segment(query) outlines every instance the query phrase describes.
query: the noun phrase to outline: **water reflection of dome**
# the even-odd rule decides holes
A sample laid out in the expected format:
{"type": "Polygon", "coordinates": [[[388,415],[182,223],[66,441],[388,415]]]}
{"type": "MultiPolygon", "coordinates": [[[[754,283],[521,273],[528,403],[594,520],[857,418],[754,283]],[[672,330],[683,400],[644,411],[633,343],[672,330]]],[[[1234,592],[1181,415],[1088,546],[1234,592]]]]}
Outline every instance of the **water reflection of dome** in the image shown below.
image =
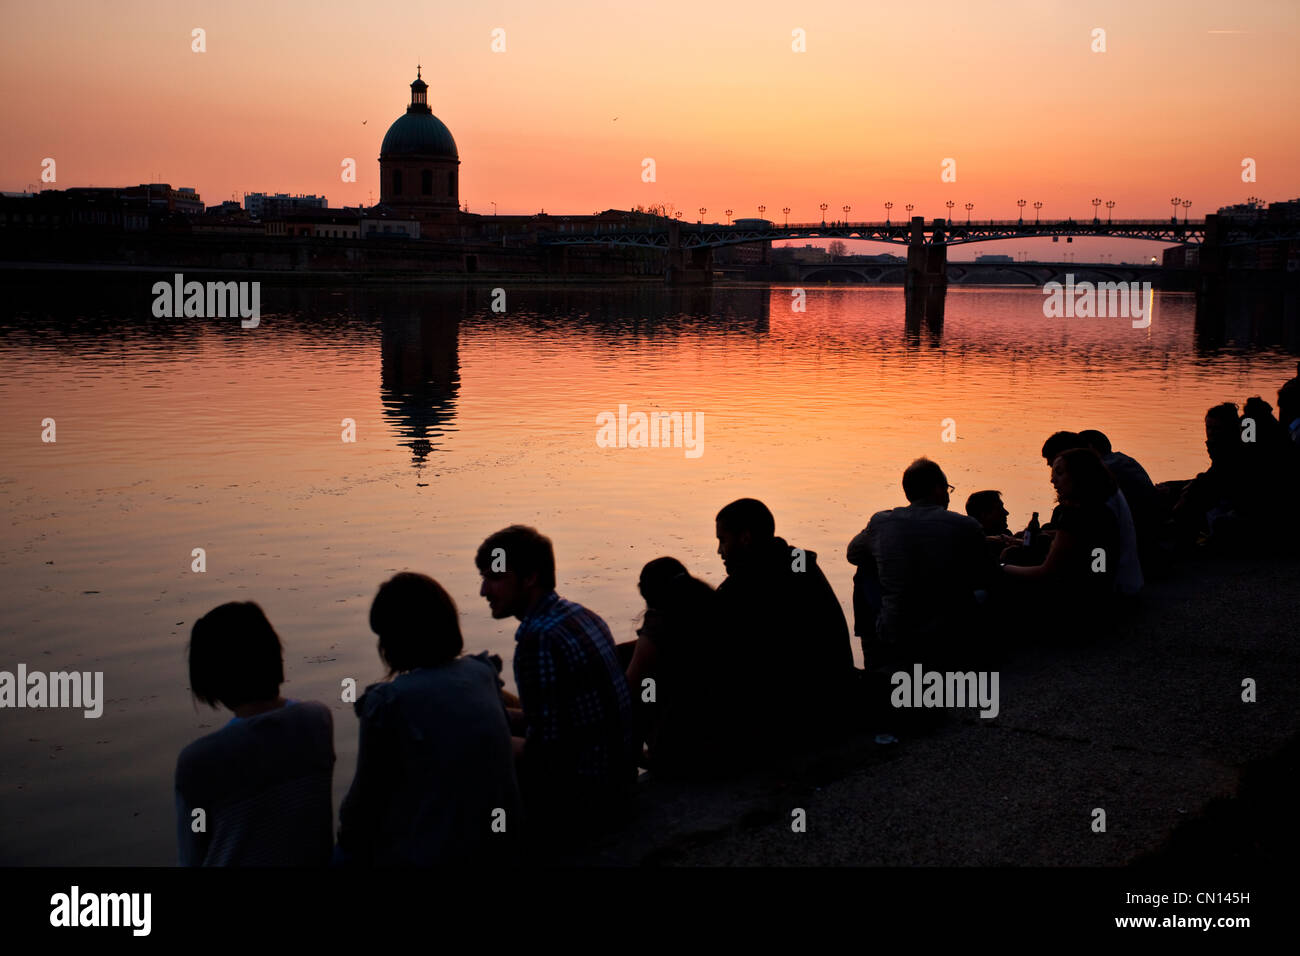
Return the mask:
{"type": "Polygon", "coordinates": [[[454,430],[454,418],[459,387],[458,342],[460,312],[458,308],[446,309],[435,306],[419,309],[420,314],[383,316],[381,332],[381,397],[384,417],[401,437],[400,444],[411,449],[413,464],[418,467],[424,463],[432,451],[439,447],[445,435],[454,430]]]}

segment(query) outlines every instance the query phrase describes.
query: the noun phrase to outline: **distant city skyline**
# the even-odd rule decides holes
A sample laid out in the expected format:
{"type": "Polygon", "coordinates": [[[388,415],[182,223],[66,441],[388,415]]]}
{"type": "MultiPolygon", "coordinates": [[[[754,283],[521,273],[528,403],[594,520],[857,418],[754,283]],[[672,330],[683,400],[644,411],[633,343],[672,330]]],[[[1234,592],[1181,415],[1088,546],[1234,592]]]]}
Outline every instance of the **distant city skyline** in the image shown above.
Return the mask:
{"type": "MultiPolygon", "coordinates": [[[[292,3],[272,5],[138,2],[107,7],[71,4],[12,9],[0,74],[11,93],[0,107],[6,134],[0,173],[4,190],[164,182],[196,188],[209,206],[253,192],[325,195],[333,208],[379,201],[379,144],[388,126],[402,114],[417,61],[423,65],[433,112],[450,128],[460,149],[460,197],[472,213],[575,213],[669,202],[691,220],[760,215],[806,221],[836,218],[864,219],[905,218],[908,202],[918,214],[958,218],[1016,218],[1018,199],[1042,203],[1043,218],[1091,219],[1093,197],[1115,201],[1115,218],[1168,217],[1172,196],[1191,198],[1193,219],[1256,194],[1272,202],[1300,195],[1300,130],[1289,118],[1300,79],[1300,13],[1286,1],[1240,5],[1229,11],[1170,2],[1139,10],[1118,2],[1050,11],[1028,0],[995,11],[947,1],[907,10],[837,2],[807,10],[773,2],[609,8],[593,0],[574,0],[545,9],[437,10],[406,0],[364,10],[292,3]],[[44,158],[57,161],[57,181],[41,183],[44,158]],[[344,159],[356,160],[356,183],[339,178],[344,159]],[[956,182],[940,182],[944,159],[955,160],[956,182]],[[1242,182],[1242,161],[1255,161],[1257,181],[1242,182]],[[641,181],[646,158],[654,159],[655,182],[641,181]],[[202,29],[205,52],[192,52],[194,29],[202,29]],[[1105,52],[1094,52],[1096,28],[1105,30],[1105,52]]],[[[1137,244],[1093,240],[1101,251],[1133,257],[1137,244]]]]}

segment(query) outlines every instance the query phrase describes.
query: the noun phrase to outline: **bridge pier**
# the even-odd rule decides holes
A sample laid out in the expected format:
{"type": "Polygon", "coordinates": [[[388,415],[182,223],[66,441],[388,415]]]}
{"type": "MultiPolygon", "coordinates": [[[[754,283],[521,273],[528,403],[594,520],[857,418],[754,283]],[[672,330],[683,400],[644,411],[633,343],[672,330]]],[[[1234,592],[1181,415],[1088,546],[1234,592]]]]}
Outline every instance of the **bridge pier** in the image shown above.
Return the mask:
{"type": "Polygon", "coordinates": [[[905,275],[905,291],[907,322],[919,324],[923,318],[932,328],[942,328],[947,282],[947,248],[944,242],[946,223],[942,218],[934,221],[932,243],[926,244],[925,239],[925,217],[917,216],[911,219],[911,231],[905,275]]]}
{"type": "Polygon", "coordinates": [[[1203,241],[1199,250],[1196,292],[1196,312],[1199,323],[1209,322],[1214,323],[1221,322],[1226,310],[1225,295],[1227,250],[1223,246],[1227,224],[1216,214],[1206,215],[1203,241]]]}
{"type": "Polygon", "coordinates": [[[665,257],[664,277],[666,285],[706,284],[712,282],[712,248],[698,248],[687,250],[683,249],[680,242],[681,228],[680,222],[670,222],[669,227],[669,243],[665,257]]]}

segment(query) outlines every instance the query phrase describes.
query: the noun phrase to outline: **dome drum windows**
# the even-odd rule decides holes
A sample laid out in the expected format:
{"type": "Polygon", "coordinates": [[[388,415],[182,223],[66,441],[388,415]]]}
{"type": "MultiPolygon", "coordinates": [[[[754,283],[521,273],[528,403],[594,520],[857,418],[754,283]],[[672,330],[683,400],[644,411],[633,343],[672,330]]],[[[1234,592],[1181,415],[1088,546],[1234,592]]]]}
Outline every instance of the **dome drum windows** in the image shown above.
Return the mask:
{"type": "Polygon", "coordinates": [[[394,202],[408,211],[458,208],[458,151],[450,130],[430,111],[427,85],[417,73],[416,81],[411,84],[411,98],[406,113],[398,117],[389,128],[380,147],[379,161],[381,177],[380,202],[394,202]]]}

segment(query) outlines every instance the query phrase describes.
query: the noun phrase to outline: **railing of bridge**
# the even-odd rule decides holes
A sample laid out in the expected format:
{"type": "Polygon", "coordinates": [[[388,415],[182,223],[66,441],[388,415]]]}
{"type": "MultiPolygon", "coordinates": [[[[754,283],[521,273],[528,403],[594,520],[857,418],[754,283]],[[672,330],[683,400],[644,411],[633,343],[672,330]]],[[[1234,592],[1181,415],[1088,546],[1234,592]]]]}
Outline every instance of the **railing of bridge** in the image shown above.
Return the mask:
{"type": "MultiPolygon", "coordinates": [[[[544,244],[604,244],[663,249],[671,247],[674,226],[682,249],[807,238],[859,239],[905,246],[913,240],[910,220],[883,220],[850,222],[828,221],[787,223],[743,221],[739,223],[685,222],[657,218],[628,222],[577,223],[557,221],[551,229],[538,229],[537,240],[544,244]]],[[[1013,219],[978,219],[945,221],[942,234],[936,228],[938,220],[924,220],[924,243],[950,246],[1016,238],[1108,236],[1138,238],[1167,243],[1197,245],[1206,241],[1207,219],[1177,221],[1170,219],[1013,219]]],[[[1227,219],[1222,239],[1226,245],[1244,245],[1276,241],[1300,241],[1300,224],[1292,222],[1277,223],[1266,220],[1227,219]]]]}
{"type": "MultiPolygon", "coordinates": [[[[1115,219],[1111,221],[1088,219],[1053,219],[1027,220],[959,218],[944,221],[947,227],[952,228],[968,226],[986,228],[1093,226],[1100,227],[1146,227],[1190,226],[1204,227],[1205,219],[1179,220],[1175,223],[1171,218],[1157,219],[1115,219]]],[[[774,223],[766,228],[772,231],[816,229],[887,229],[910,228],[911,224],[909,220],[890,220],[843,222],[829,220],[825,222],[806,222],[774,223]]],[[[730,229],[734,231],[763,230],[763,226],[716,223],[683,222],[682,228],[730,229]]],[[[927,229],[938,220],[928,219],[924,221],[927,229]]]]}
{"type": "MultiPolygon", "coordinates": [[[[1082,219],[1025,219],[959,219],[943,220],[947,229],[970,228],[1020,229],[1089,227],[1094,229],[1165,228],[1174,227],[1203,228],[1206,220],[1138,219],[1108,220],[1082,219]]],[[[828,220],[824,222],[773,223],[769,225],[746,224],[742,225],[710,222],[681,222],[676,224],[684,231],[720,230],[738,233],[822,230],[851,231],[877,231],[911,229],[910,220],[894,220],[844,222],[828,220]]],[[[602,223],[591,225],[572,223],[551,231],[581,234],[657,233],[669,231],[675,223],[665,221],[652,223],[602,223]]],[[[927,219],[925,225],[928,230],[939,220],[927,219]]]]}

